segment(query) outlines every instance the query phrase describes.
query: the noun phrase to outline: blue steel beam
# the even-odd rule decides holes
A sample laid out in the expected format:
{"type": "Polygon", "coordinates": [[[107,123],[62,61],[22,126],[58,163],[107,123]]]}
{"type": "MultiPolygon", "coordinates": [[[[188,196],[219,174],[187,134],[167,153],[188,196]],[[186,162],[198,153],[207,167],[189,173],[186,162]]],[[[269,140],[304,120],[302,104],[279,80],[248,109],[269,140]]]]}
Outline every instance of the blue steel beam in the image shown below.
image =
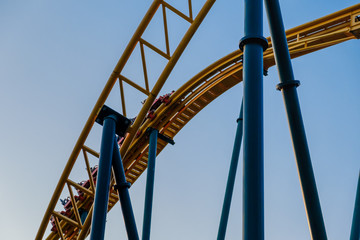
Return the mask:
{"type": "Polygon", "coordinates": [[[105,231],[106,217],[108,205],[109,193],[109,186],[110,182],[112,161],[113,149],[115,139],[115,135],[116,121],[117,119],[115,115],[111,115],[104,118],[103,127],[101,146],[100,151],[100,155],[96,188],[92,221],[92,225],[90,237],[90,240],[103,240],[105,231]]]}
{"type": "Polygon", "coordinates": [[[243,70],[244,92],[244,138],[243,157],[244,161],[243,174],[243,240],[264,240],[264,174],[263,163],[264,159],[263,146],[263,57],[263,51],[267,46],[267,42],[263,36],[263,9],[262,0],[245,0],[245,34],[240,43],[240,48],[244,53],[243,70]]]}
{"type": "Polygon", "coordinates": [[[218,233],[217,240],[224,240],[225,238],[229,214],[232,198],[237,169],[238,165],[239,156],[241,147],[241,143],[243,132],[243,104],[242,102],[239,117],[237,120],[237,127],[234,144],[231,161],[230,166],[227,183],[224,199],[222,210],[218,233]]]}
{"type": "Polygon", "coordinates": [[[143,225],[142,240],[150,240],[151,220],[152,211],[153,195],[154,184],[155,170],[155,166],[156,152],[157,146],[158,130],[154,129],[152,129],[150,135],[149,149],[148,160],[147,173],[146,186],[145,199],[144,214],[143,225]]]}
{"type": "Polygon", "coordinates": [[[275,58],[280,78],[280,83],[277,87],[277,89],[282,91],[292,140],[303,194],[308,221],[310,229],[311,238],[318,240],[326,240],[327,238],[319,199],[314,175],[308,146],[299,103],[296,87],[300,84],[299,81],[294,80],[294,76],[283,23],[279,4],[278,0],[265,0],[265,4],[269,23],[273,48],[274,48],[275,58]]]}
{"type": "Polygon", "coordinates": [[[113,168],[116,181],[116,186],[118,193],[124,220],[127,233],[129,240],[138,240],[139,238],[132,206],[130,198],[128,189],[131,185],[126,180],[125,174],[121,158],[118,145],[116,141],[114,141],[113,160],[113,168]]]}
{"type": "Polygon", "coordinates": [[[352,225],[351,230],[350,240],[359,240],[360,238],[360,171],[358,181],[357,190],[355,202],[353,217],[352,225]]]}

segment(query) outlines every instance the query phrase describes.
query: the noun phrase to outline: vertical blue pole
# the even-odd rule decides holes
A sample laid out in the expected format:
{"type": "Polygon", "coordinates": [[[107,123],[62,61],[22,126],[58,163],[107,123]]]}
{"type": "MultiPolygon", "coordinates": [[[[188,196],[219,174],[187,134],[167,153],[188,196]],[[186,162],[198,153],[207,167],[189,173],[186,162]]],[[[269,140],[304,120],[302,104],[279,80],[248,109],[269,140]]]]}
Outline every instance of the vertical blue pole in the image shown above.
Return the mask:
{"type": "Polygon", "coordinates": [[[298,169],[305,205],[311,235],[312,239],[321,240],[327,240],[326,232],[314,175],[309,151],[304,127],[296,88],[299,84],[299,81],[294,80],[294,76],[292,66],[282,19],[281,12],[278,0],[265,0],[271,35],[272,42],[281,83],[277,86],[278,90],[282,90],[287,115],[298,169]]]}
{"type": "Polygon", "coordinates": [[[239,117],[237,120],[237,127],[234,144],[231,161],[228,177],[224,200],[222,210],[218,233],[217,240],[224,240],[225,238],[226,231],[228,220],[231,203],[233,192],[234,185],[237,169],[240,151],[243,132],[243,104],[242,102],[239,117]]]}
{"type": "Polygon", "coordinates": [[[356,197],[354,209],[353,218],[351,231],[350,240],[359,240],[360,238],[360,171],[359,174],[357,189],[356,197]]]}
{"type": "Polygon", "coordinates": [[[133,240],[138,240],[139,238],[136,225],[135,219],[131,202],[128,189],[130,187],[130,183],[126,182],[126,178],[117,142],[114,139],[113,161],[113,165],[114,173],[117,185],[117,188],[124,219],[125,224],[128,237],[128,239],[133,240]]]}
{"type": "Polygon", "coordinates": [[[116,116],[110,115],[104,119],[100,155],[97,180],[95,197],[94,204],[94,208],[92,222],[91,234],[90,239],[93,240],[103,240],[104,238],[106,219],[108,204],[109,192],[109,188],[111,173],[112,159],[115,136],[116,116]]]}
{"type": "Polygon", "coordinates": [[[147,175],[146,184],[145,200],[144,215],[143,225],[142,240],[149,240],[150,238],[151,220],[152,209],[153,195],[154,184],[155,170],[155,162],[157,145],[158,131],[155,129],[153,129],[150,134],[149,152],[148,159],[147,175]]]}
{"type": "Polygon", "coordinates": [[[264,196],[263,141],[263,51],[267,46],[267,42],[263,36],[263,21],[262,0],[245,0],[245,35],[240,44],[240,49],[243,49],[244,54],[243,69],[244,93],[244,139],[243,156],[244,160],[243,175],[243,240],[264,240],[264,196]]]}

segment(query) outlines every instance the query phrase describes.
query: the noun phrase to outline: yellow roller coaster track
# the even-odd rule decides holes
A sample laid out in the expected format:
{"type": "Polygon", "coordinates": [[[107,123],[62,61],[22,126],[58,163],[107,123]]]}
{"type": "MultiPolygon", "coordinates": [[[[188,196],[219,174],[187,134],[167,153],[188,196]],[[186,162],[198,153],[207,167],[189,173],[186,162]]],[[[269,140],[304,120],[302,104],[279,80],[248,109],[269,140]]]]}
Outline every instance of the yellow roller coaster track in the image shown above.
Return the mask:
{"type": "MultiPolygon", "coordinates": [[[[194,19],[190,0],[188,1],[189,9],[188,15],[181,12],[162,0],[155,0],[146,14],[128,45],[105,86],[72,152],[58,183],[44,216],[37,234],[36,239],[42,239],[51,218],[56,230],[50,233],[46,239],[83,239],[88,235],[91,222],[92,210],[95,188],[91,169],[88,158],[89,153],[99,159],[99,154],[84,144],[92,128],[98,113],[109,95],[115,83],[119,81],[123,112],[126,116],[126,109],[123,84],[125,82],[139,91],[148,96],[134,123],[131,127],[120,149],[126,174],[127,181],[133,184],[147,167],[148,150],[149,138],[145,130],[150,127],[158,129],[160,133],[172,138],[198,113],[212,101],[232,87],[242,81],[242,52],[238,50],[220,59],[203,70],[187,82],[170,96],[170,103],[161,105],[155,112],[155,118],[144,120],[148,111],[187,44],[214,2],[208,0],[194,19]],[[141,37],[152,18],[161,5],[162,9],[166,47],[165,51],[160,50],[141,37]],[[170,52],[166,15],[166,11],[171,11],[191,24],[174,52],[170,52]],[[149,91],[144,46],[148,47],[168,60],[168,63],[151,91],[149,91]],[[145,84],[145,89],[124,76],[121,73],[132,52],[138,43],[140,47],[145,84]],[[68,178],[79,156],[82,151],[89,179],[89,187],[85,187],[68,178]],[[68,216],[55,211],[55,207],[66,186],[73,206],[68,216]],[[82,223],[79,208],[88,211],[87,219],[82,223]],[[73,189],[82,192],[85,197],[80,201],[74,196],[73,189]]],[[[348,40],[360,38],[360,3],[353,6],[321,18],[286,31],[287,39],[291,57],[294,58],[335,45],[348,40]]],[[[267,69],[275,64],[274,56],[270,38],[268,38],[269,47],[264,53],[264,68],[267,69]]],[[[109,211],[117,203],[118,198],[113,188],[110,193],[109,204],[109,211]]],[[[157,149],[157,155],[164,149],[167,143],[159,138],[157,149]]],[[[115,180],[112,176],[112,185],[115,180]]]]}

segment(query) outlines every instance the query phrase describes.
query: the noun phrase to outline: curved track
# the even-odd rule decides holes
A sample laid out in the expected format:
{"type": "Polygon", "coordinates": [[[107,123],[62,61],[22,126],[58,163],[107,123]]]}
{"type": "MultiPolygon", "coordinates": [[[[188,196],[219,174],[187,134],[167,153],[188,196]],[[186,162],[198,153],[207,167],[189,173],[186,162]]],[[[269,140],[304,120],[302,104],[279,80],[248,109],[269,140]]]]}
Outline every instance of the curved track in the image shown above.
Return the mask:
{"type": "MultiPolygon", "coordinates": [[[[160,133],[172,138],[199,112],[219,96],[242,81],[242,53],[238,50],[217,61],[199,73],[174,92],[168,104],[162,104],[155,112],[156,117],[152,120],[148,119],[137,127],[133,125],[121,149],[127,181],[134,183],[137,179],[147,168],[149,138],[145,130],[150,127],[158,129],[160,133]]],[[[60,180],[56,191],[62,191],[67,184],[72,202],[77,202],[71,212],[70,216],[66,217],[55,211],[54,207],[59,200],[59,194],[54,194],[43,220],[38,233],[37,239],[41,239],[50,216],[56,220],[55,224],[58,231],[51,232],[47,239],[83,239],[87,235],[90,224],[95,185],[92,177],[88,158],[88,154],[99,157],[98,153],[84,145],[87,133],[84,140],[80,137],[77,144],[69,161],[73,161],[64,168],[70,171],[81,150],[82,151],[89,175],[90,187],[86,188],[68,179],[69,173],[64,172],[60,180]],[[76,201],[72,192],[72,187],[84,193],[85,197],[84,201],[76,201]],[[89,210],[87,220],[82,224],[78,212],[80,208],[89,210]]],[[[295,58],[351,39],[360,38],[360,21],[356,20],[360,14],[360,4],[354,6],[286,31],[291,58],[295,58]]],[[[265,70],[275,64],[273,52],[270,39],[268,37],[269,47],[264,53],[264,64],[265,70]]],[[[93,111],[83,131],[89,132],[97,115],[99,105],[93,111]]],[[[111,192],[109,203],[109,211],[118,200],[115,192],[111,192]]],[[[157,155],[166,147],[167,143],[159,139],[157,149],[157,155]]],[[[152,103],[157,94],[149,94],[147,102],[152,103]]],[[[100,97],[97,104],[101,103],[100,97]]]]}
{"type": "MultiPolygon", "coordinates": [[[[140,128],[141,135],[134,140],[123,160],[126,171],[127,180],[132,183],[137,179],[146,168],[148,137],[143,131],[149,127],[156,128],[163,134],[172,138],[198,113],[212,101],[232,87],[242,81],[242,52],[237,50],[214,63],[196,75],[181,87],[172,95],[170,104],[161,106],[156,112],[157,116],[153,121],[147,120],[140,128]]],[[[359,38],[359,23],[352,27],[352,19],[359,14],[360,4],[347,9],[286,31],[291,58],[295,58],[348,40],[359,38]]],[[[270,38],[268,38],[270,48],[264,52],[264,71],[275,64],[270,38]]],[[[167,145],[164,141],[159,140],[158,147],[158,153],[167,145]]]]}

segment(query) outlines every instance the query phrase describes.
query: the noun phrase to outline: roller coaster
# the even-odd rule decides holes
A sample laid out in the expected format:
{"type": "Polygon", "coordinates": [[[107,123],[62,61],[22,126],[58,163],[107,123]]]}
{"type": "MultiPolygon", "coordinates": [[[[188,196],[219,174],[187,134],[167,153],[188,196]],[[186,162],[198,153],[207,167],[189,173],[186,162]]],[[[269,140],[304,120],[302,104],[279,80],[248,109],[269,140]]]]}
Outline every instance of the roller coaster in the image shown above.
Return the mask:
{"type": "MultiPolygon", "coordinates": [[[[134,184],[148,167],[150,140],[149,129],[155,129],[165,138],[159,138],[156,147],[156,156],[164,149],[190,120],[215,99],[243,80],[243,53],[240,49],[233,52],[215,62],[197,74],[178,89],[171,93],[158,97],[163,86],[179,58],[204,18],[216,0],[208,0],[197,14],[193,13],[191,0],[188,1],[188,13],[184,13],[162,0],[154,0],[123,53],[119,61],[111,74],[88,119],[76,143],[55,189],[36,235],[37,240],[44,239],[46,229],[51,229],[45,240],[64,239],[69,240],[76,239],[81,240],[90,234],[97,180],[98,167],[90,165],[89,157],[99,158],[101,154],[86,145],[86,141],[108,97],[113,90],[115,83],[119,82],[122,114],[127,117],[127,110],[125,84],[137,91],[139,95],[146,97],[141,109],[129,126],[124,137],[119,138],[120,153],[127,183],[134,184]],[[160,49],[142,37],[153,17],[158,11],[162,11],[166,50],[160,49]],[[168,30],[167,15],[169,11],[175,14],[181,19],[188,23],[188,30],[173,52],[170,48],[168,30]],[[167,60],[167,64],[151,90],[148,78],[148,66],[146,60],[145,47],[167,60]],[[122,72],[137,45],[140,49],[142,65],[138,69],[143,72],[144,84],[140,84],[126,76],[122,72]],[[79,183],[69,178],[76,161],[84,161],[88,178],[79,183]],[[60,200],[63,204],[63,209],[55,209],[60,200]],[[61,200],[61,195],[68,195],[67,199],[61,200]]],[[[350,40],[360,38],[360,3],[353,6],[285,31],[290,57],[295,58],[350,40]]],[[[268,37],[268,47],[263,53],[263,70],[265,75],[268,69],[276,64],[275,59],[272,38],[268,37]]],[[[115,176],[113,170],[111,174],[110,191],[108,201],[108,212],[119,201],[115,176]]]]}

